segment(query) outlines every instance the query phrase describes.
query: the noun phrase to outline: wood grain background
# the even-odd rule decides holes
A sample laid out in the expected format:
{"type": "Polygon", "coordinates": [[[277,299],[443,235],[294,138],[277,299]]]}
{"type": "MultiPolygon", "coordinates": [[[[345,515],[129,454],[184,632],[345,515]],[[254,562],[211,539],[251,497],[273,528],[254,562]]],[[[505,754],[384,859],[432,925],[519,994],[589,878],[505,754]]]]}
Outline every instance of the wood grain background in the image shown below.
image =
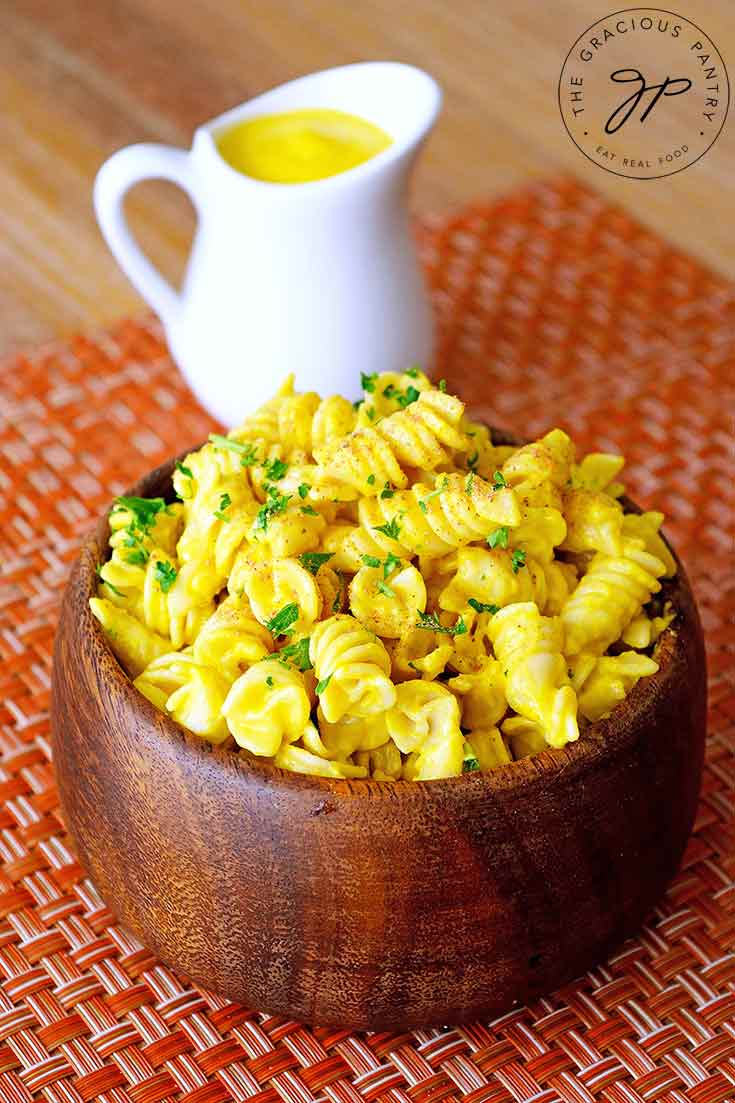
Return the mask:
{"type": "MultiPolygon", "coordinates": [[[[311,70],[358,60],[391,58],[427,67],[445,87],[445,110],[419,167],[413,195],[417,211],[443,212],[471,198],[496,195],[537,177],[569,170],[711,265],[735,276],[735,156],[732,115],[717,143],[700,162],[679,175],[656,181],[622,180],[591,165],[573,146],[562,127],[557,104],[557,80],[567,49],[588,24],[616,9],[615,0],[511,0],[360,0],[129,0],[0,0],[0,354],[142,309],[141,303],[107,252],[91,213],[90,189],[98,164],[116,148],[137,140],[158,140],[188,146],[195,125],[271,86],[311,70]]],[[[181,270],[193,222],[186,200],[170,186],[146,183],[129,201],[135,226],[154,259],[171,277],[181,270]]],[[[711,35],[735,77],[735,4],[730,0],[676,0],[675,7],[711,35]]]]}

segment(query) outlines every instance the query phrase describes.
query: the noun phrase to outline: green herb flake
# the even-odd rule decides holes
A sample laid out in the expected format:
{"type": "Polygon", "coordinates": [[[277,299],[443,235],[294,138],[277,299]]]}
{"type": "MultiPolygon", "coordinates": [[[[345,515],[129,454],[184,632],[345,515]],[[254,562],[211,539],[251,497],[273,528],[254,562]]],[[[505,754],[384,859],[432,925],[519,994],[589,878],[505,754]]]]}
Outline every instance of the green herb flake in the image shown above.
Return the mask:
{"type": "Polygon", "coordinates": [[[318,511],[310,505],[302,506],[300,509],[301,514],[306,515],[315,516],[319,516],[318,511]]]}
{"type": "Polygon", "coordinates": [[[157,560],[154,566],[154,578],[158,583],[161,590],[164,594],[169,592],[176,580],[178,572],[174,566],[170,563],[157,560]]]}
{"type": "Polygon", "coordinates": [[[509,530],[507,526],[499,526],[486,536],[486,542],[490,548],[507,548],[509,535],[509,530]]]}
{"type": "Polygon", "coordinates": [[[377,378],[377,373],[367,374],[361,371],[361,385],[364,392],[369,393],[373,393],[375,389],[375,385],[377,378]]]}
{"type": "Polygon", "coordinates": [[[299,617],[299,607],[297,603],[291,602],[282,607],[271,619],[265,622],[265,627],[270,631],[273,636],[288,635],[293,629],[293,627],[299,617]]]}
{"type": "Polygon", "coordinates": [[[397,568],[401,566],[401,559],[390,552],[384,561],[383,568],[384,579],[387,579],[397,568]]]}
{"type": "Polygon", "coordinates": [[[376,412],[374,407],[369,407],[366,411],[367,416],[370,421],[374,421],[376,416],[376,412]]]}
{"type": "Polygon", "coordinates": [[[399,393],[397,389],[394,384],[390,383],[384,388],[382,392],[383,396],[389,399],[396,397],[399,393]]]}
{"type": "Polygon", "coordinates": [[[302,672],[312,669],[312,665],[309,656],[310,637],[306,636],[294,643],[286,645],[281,650],[266,656],[266,660],[276,660],[284,667],[292,666],[302,672]]]}
{"type": "Polygon", "coordinates": [[[393,497],[395,493],[395,491],[391,485],[387,480],[379,495],[381,499],[389,499],[393,497]]]}
{"type": "Polygon", "coordinates": [[[435,490],[431,492],[423,499],[419,499],[418,503],[419,507],[425,515],[427,512],[427,504],[431,499],[435,498],[444,492],[448,485],[448,478],[445,476],[440,485],[435,490]]]}
{"type": "Polygon", "coordinates": [[[473,487],[474,477],[474,473],[472,470],[465,481],[465,491],[469,497],[471,496],[473,487]]]}
{"type": "Polygon", "coordinates": [[[286,474],[288,470],[288,464],[280,458],[275,458],[265,461],[262,465],[267,477],[274,482],[280,481],[286,474]]]}
{"type": "Polygon", "coordinates": [[[500,470],[496,470],[493,475],[492,483],[493,489],[497,490],[502,488],[506,488],[508,484],[504,476],[500,470]]]}
{"type": "Polygon", "coordinates": [[[302,500],[306,499],[311,488],[309,484],[302,483],[298,487],[298,495],[302,500]]]}
{"type": "Polygon", "coordinates": [[[376,478],[375,474],[373,473],[372,473],[367,476],[367,481],[366,479],[367,484],[371,486],[375,484],[376,478]]]}
{"type": "Polygon", "coordinates": [[[319,681],[316,687],[316,694],[319,695],[323,694],[330,682],[332,678],[333,674],[329,674],[327,677],[319,681]]]}
{"type": "Polygon", "coordinates": [[[273,688],[274,684],[274,678],[270,675],[266,677],[266,684],[269,688],[273,688]]]}
{"type": "Polygon", "coordinates": [[[467,466],[470,471],[476,471],[479,458],[479,451],[475,450],[467,459],[467,466]]]}
{"type": "Polygon", "coordinates": [[[375,569],[379,568],[381,564],[381,560],[377,557],[370,555],[366,554],[361,556],[362,562],[367,566],[375,569]]]}
{"type": "Polygon", "coordinates": [[[480,769],[479,762],[474,756],[464,758],[462,768],[462,773],[467,773],[477,771],[480,769]]]}
{"type": "Polygon", "coordinates": [[[214,516],[221,521],[229,523],[230,519],[225,512],[231,504],[231,496],[227,493],[223,493],[220,498],[219,507],[218,509],[214,511],[214,516]]]}
{"type": "Polygon", "coordinates": [[[411,378],[417,379],[420,373],[420,370],[418,366],[413,366],[406,370],[405,374],[411,378]]]}
{"type": "Polygon", "coordinates": [[[128,529],[138,528],[146,535],[155,523],[157,515],[167,508],[164,498],[144,498],[132,496],[121,496],[116,498],[113,505],[112,512],[127,511],[133,516],[128,529]]]}
{"type": "Polygon", "coordinates": [[[148,563],[149,557],[149,553],[144,547],[140,546],[129,552],[125,556],[125,561],[133,565],[144,566],[148,563]]]}
{"type": "Polygon", "coordinates": [[[393,517],[390,521],[380,526],[373,526],[374,530],[383,533],[386,537],[395,541],[398,541],[400,534],[400,526],[397,517],[393,517]]]}
{"type": "Polygon", "coordinates": [[[284,495],[280,493],[276,487],[269,485],[265,488],[268,496],[266,501],[259,510],[255,518],[254,527],[256,531],[266,531],[269,523],[273,516],[277,515],[285,511],[293,495],[284,495]]]}
{"type": "Polygon", "coordinates": [[[300,562],[312,575],[316,575],[321,566],[333,558],[334,553],[328,552],[323,553],[319,552],[305,552],[298,556],[300,562]]]}
{"type": "Polygon", "coordinates": [[[110,591],[120,598],[124,598],[125,596],[120,590],[102,576],[102,564],[97,564],[95,569],[96,573],[102,584],[106,586],[110,591]]]}
{"type": "Polygon", "coordinates": [[[446,380],[442,378],[438,383],[438,390],[442,393],[446,393],[447,387],[446,380]]]}
{"type": "Polygon", "coordinates": [[[387,583],[380,579],[377,583],[377,591],[390,598],[395,598],[395,592],[387,583]]]}
{"type": "Polygon", "coordinates": [[[240,457],[240,462],[243,467],[248,467],[253,466],[258,463],[257,448],[252,442],[242,443],[220,434],[210,434],[209,441],[221,450],[228,450],[237,453],[240,457]]]}
{"type": "Polygon", "coordinates": [[[358,411],[359,409],[362,404],[362,400],[357,400],[353,401],[352,406],[353,410],[358,411]]]}
{"type": "Polygon", "coordinates": [[[427,614],[417,610],[419,619],[416,623],[415,627],[435,632],[443,633],[452,636],[462,635],[467,633],[467,628],[463,618],[459,616],[454,626],[443,626],[439,620],[437,613],[427,614]]]}
{"type": "Polygon", "coordinates": [[[179,461],[176,461],[175,468],[182,474],[186,477],[190,479],[194,478],[193,474],[190,468],[186,466],[179,461]]]}
{"type": "Polygon", "coordinates": [[[498,612],[500,608],[498,605],[491,603],[484,603],[474,598],[468,598],[468,605],[478,613],[488,613],[492,615],[498,612]]]}
{"type": "Polygon", "coordinates": [[[410,385],[406,389],[405,393],[398,395],[397,400],[398,405],[404,409],[418,400],[420,393],[416,388],[410,385]]]}
{"type": "Polygon", "coordinates": [[[526,551],[517,547],[512,553],[511,562],[512,570],[514,574],[517,574],[520,568],[526,565],[526,551]]]}

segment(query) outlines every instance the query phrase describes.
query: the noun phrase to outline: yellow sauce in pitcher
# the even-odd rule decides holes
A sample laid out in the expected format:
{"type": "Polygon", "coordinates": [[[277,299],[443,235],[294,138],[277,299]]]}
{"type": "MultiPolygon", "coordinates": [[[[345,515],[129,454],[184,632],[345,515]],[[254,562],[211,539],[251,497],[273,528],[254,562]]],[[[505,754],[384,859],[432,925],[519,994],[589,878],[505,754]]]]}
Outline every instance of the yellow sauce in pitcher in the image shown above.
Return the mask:
{"type": "Polygon", "coordinates": [[[319,108],[305,108],[277,114],[249,118],[235,124],[217,138],[217,146],[222,156],[234,169],[257,180],[285,184],[306,183],[334,176],[362,164],[393,144],[391,137],[378,126],[360,117],[333,109],[319,108]]]}

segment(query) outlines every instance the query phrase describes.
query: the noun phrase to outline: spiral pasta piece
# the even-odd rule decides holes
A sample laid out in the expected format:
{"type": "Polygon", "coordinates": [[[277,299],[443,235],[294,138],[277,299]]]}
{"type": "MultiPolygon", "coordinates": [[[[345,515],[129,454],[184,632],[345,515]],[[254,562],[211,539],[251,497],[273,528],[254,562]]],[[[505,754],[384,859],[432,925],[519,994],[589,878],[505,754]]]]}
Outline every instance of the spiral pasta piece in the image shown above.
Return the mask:
{"type": "Polygon", "coordinates": [[[193,645],[193,657],[201,664],[219,670],[231,685],[247,668],[265,657],[272,650],[272,638],[270,632],[254,617],[246,603],[229,595],[206,620],[199,631],[193,645]]]}
{"type": "Polygon", "coordinates": [[[592,560],[587,571],[562,608],[561,619],[564,626],[566,654],[576,655],[582,652],[600,655],[618,638],[652,595],[660,589],[659,578],[665,573],[666,567],[658,558],[645,551],[641,541],[625,540],[622,555],[612,557],[598,553],[592,560]]]}
{"type": "Polygon", "coordinates": [[[574,489],[564,494],[564,517],[567,528],[565,539],[561,545],[562,549],[578,553],[598,551],[608,555],[620,555],[622,545],[623,509],[617,501],[605,493],[579,489],[574,489]]]}
{"type": "Polygon", "coordinates": [[[456,473],[436,476],[434,488],[417,483],[409,490],[395,492],[392,497],[364,498],[359,501],[358,514],[361,525],[375,539],[395,531],[395,537],[389,537],[393,550],[400,548],[403,554],[431,557],[442,556],[453,549],[487,537],[498,526],[512,527],[520,522],[521,516],[515,493],[507,488],[496,489],[478,477],[472,480],[456,473]]]}
{"type": "Polygon", "coordinates": [[[490,619],[489,630],[496,656],[504,670],[508,703],[518,713],[543,727],[546,740],[551,746],[560,747],[578,738],[576,695],[568,680],[567,665],[563,655],[563,631],[560,619],[543,617],[532,602],[507,606],[490,619]]]}
{"type": "Polygon", "coordinates": [[[396,690],[390,679],[390,658],[383,643],[351,616],[342,614],[317,623],[311,634],[310,656],[319,684],[317,689],[323,714],[329,723],[335,723],[348,714],[356,718],[364,718],[384,711],[394,703],[396,690]]]}
{"type": "Polygon", "coordinates": [[[230,732],[239,746],[258,756],[275,756],[284,743],[294,743],[301,737],[309,721],[311,702],[301,673],[278,662],[265,659],[255,664],[239,677],[230,688],[221,710],[230,732]]]}
{"type": "Polygon", "coordinates": [[[460,727],[459,707],[456,698],[438,682],[410,681],[397,686],[395,703],[385,716],[388,731],[393,741],[401,752],[413,756],[407,775],[416,780],[428,780],[455,775],[461,772],[463,756],[464,739],[460,727]]]}
{"type": "Polygon", "coordinates": [[[651,658],[633,651],[626,651],[614,656],[603,656],[598,659],[579,692],[579,711],[587,719],[593,722],[608,716],[614,707],[623,700],[642,677],[650,676],[658,671],[658,664],[651,658]]]}
{"type": "Polygon", "coordinates": [[[465,448],[467,439],[459,427],[464,409],[461,400],[438,391],[423,391],[417,400],[405,409],[392,413],[374,426],[357,430],[334,446],[316,450],[315,457],[325,476],[334,476],[353,486],[364,496],[376,496],[386,483],[398,488],[406,488],[408,480],[403,467],[433,470],[447,462],[452,451],[465,448]]]}

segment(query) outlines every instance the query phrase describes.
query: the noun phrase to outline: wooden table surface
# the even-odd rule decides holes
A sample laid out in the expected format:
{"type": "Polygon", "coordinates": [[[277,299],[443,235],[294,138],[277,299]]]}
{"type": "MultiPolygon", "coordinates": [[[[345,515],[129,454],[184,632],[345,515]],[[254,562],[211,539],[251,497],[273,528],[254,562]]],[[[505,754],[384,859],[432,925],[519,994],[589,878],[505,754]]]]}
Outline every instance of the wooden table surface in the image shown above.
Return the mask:
{"type": "MultiPolygon", "coordinates": [[[[569,0],[546,4],[539,0],[360,0],[63,0],[1,0],[0,15],[0,355],[61,334],[107,322],[143,307],[101,241],[91,210],[91,185],[98,166],[115,148],[139,140],[158,140],[186,147],[197,124],[267,88],[309,71],[359,60],[391,58],[423,66],[436,76],[446,92],[443,114],[422,159],[415,181],[414,204],[418,211],[442,212],[473,198],[499,195],[530,179],[569,170],[711,265],[735,277],[735,148],[732,116],[709,155],[684,172],[658,181],[628,180],[603,172],[579,154],[562,127],[557,104],[557,80],[566,51],[587,25],[615,10],[614,0],[569,0]]],[[[142,184],[130,201],[131,217],[145,247],[168,275],[180,273],[194,221],[185,199],[170,185],[142,184]]],[[[677,0],[676,7],[710,34],[735,76],[735,3],[731,0],[677,0]]]]}

